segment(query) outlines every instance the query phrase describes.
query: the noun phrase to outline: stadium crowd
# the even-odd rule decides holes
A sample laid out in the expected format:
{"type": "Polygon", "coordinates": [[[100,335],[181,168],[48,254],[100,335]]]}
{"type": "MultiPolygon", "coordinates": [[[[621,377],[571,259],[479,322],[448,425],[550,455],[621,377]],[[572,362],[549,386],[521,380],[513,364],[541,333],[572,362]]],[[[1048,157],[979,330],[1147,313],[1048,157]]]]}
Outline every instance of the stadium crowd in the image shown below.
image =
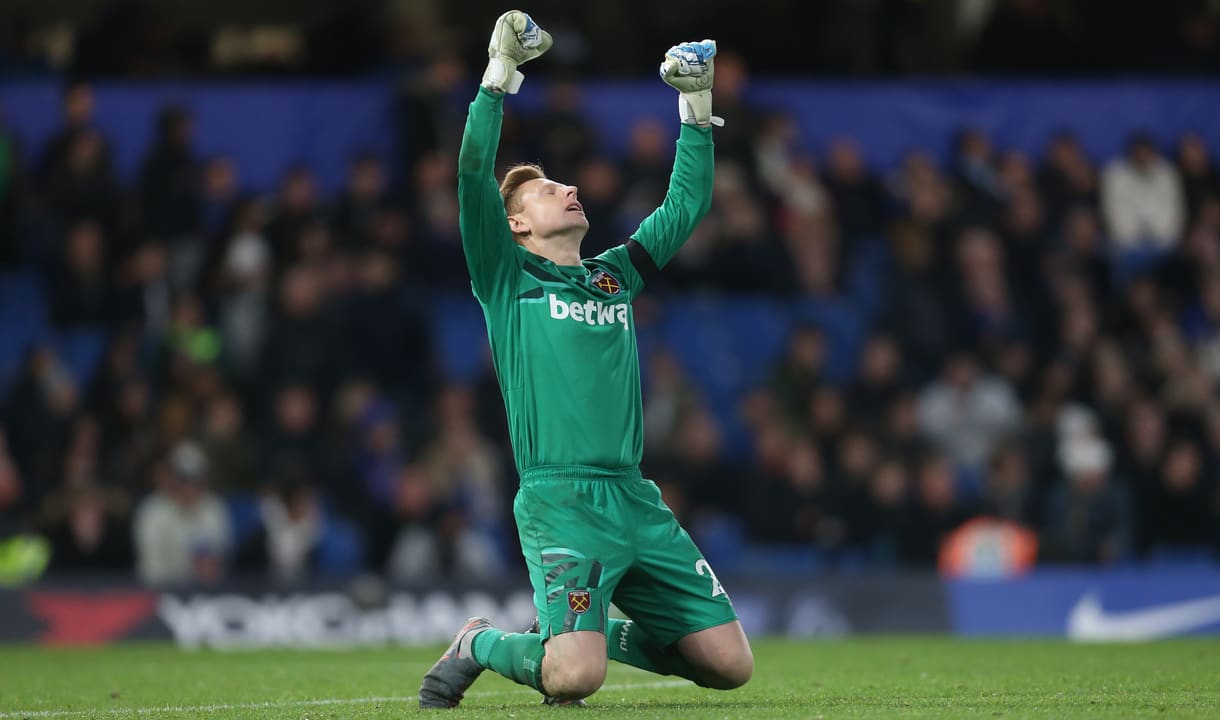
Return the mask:
{"type": "MultiPolygon", "coordinates": [[[[717,175],[712,213],[635,310],[643,324],[672,297],[699,293],[855,302],[849,281],[862,256],[880,256],[870,328],[846,382],[825,372],[831,340],[816,323],[796,326],[772,370],[733,409],[751,439],[745,454],[725,449],[723,423],[683,364],[663,348],[645,358],[646,475],[657,479],[675,512],[710,548],[738,535],[753,544],[804,548],[841,567],[934,567],[947,538],[973,518],[994,517],[1036,541],[1039,563],[1107,564],[1220,553],[1220,178],[1209,148],[1195,135],[1166,140],[1136,132],[1120,157],[1089,158],[1068,127],[1037,158],[994,146],[986,135],[966,127],[950,147],[914,151],[891,173],[868,168],[850,137],[814,156],[804,148],[792,119],[749,104],[744,63],[727,52],[717,65],[717,175]]],[[[190,107],[165,107],[135,183],[119,181],[106,137],[92,122],[92,89],[79,82],[64,89],[63,127],[45,147],[28,148],[0,123],[0,261],[4,272],[35,272],[54,328],[104,328],[105,355],[88,383],[78,384],[50,344],[31,345],[17,374],[0,383],[0,539],[28,532],[48,539],[51,572],[134,573],[149,583],[203,582],[249,571],[286,579],[374,570],[404,582],[435,577],[492,578],[515,566],[510,508],[515,481],[499,394],[489,364],[480,382],[461,385],[437,361],[434,298],[470,292],[456,227],[455,145],[466,106],[452,101],[454,87],[473,87],[454,58],[441,57],[403,86],[395,111],[404,141],[395,157],[355,156],[341,192],[325,197],[309,167],[293,167],[270,197],[243,193],[240,157],[202,157],[193,149],[190,107]]],[[[540,160],[552,176],[576,184],[591,225],[586,255],[621,241],[664,194],[672,159],[669,128],[642,121],[623,156],[606,155],[581,111],[580,89],[557,79],[539,114],[507,116],[501,161],[540,160]]]]}

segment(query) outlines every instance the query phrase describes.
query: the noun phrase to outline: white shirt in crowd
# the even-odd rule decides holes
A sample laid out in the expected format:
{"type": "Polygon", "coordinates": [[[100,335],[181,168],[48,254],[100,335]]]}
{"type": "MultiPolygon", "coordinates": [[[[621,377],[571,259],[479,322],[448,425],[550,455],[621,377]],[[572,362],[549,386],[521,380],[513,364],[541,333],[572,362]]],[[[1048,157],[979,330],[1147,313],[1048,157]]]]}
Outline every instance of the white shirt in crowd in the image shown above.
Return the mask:
{"type": "Polygon", "coordinates": [[[196,577],[196,561],[203,556],[219,562],[230,551],[232,543],[232,531],[228,513],[222,499],[208,492],[189,505],[177,502],[164,492],[157,492],[148,496],[136,509],[134,523],[138,575],[143,582],[156,585],[184,583],[203,579],[196,577]]]}
{"type": "Polygon", "coordinates": [[[1185,222],[1185,201],[1180,179],[1175,168],[1163,158],[1158,156],[1145,168],[1140,169],[1126,156],[1110,161],[1103,171],[1101,179],[1101,201],[1103,213],[1112,242],[1119,251],[1143,249],[1167,250],[1173,247],[1182,235],[1185,222]]]}

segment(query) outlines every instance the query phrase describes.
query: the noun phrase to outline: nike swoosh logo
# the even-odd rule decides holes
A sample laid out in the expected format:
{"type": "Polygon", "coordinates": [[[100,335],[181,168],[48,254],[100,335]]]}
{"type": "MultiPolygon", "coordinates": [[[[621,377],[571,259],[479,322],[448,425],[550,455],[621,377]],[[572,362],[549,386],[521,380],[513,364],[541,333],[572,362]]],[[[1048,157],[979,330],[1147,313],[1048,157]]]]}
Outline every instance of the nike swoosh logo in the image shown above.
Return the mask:
{"type": "Polygon", "coordinates": [[[1110,640],[1138,641],[1163,638],[1181,634],[1220,622],[1220,595],[1182,602],[1161,605],[1143,609],[1121,612],[1106,612],[1096,592],[1088,592],[1069,611],[1067,622],[1067,634],[1070,639],[1091,641],[1110,640]]]}

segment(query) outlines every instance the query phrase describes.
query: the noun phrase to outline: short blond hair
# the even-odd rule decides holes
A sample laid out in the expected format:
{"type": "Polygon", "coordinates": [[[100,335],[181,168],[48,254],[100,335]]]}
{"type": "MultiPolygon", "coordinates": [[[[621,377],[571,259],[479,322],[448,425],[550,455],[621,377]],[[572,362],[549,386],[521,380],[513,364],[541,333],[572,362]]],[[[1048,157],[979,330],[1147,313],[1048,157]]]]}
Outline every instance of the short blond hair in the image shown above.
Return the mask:
{"type": "Polygon", "coordinates": [[[518,197],[518,192],[521,186],[527,182],[536,179],[546,179],[544,169],[540,165],[532,163],[521,163],[510,167],[500,185],[499,191],[504,203],[506,213],[511,215],[521,211],[521,204],[518,197]]]}

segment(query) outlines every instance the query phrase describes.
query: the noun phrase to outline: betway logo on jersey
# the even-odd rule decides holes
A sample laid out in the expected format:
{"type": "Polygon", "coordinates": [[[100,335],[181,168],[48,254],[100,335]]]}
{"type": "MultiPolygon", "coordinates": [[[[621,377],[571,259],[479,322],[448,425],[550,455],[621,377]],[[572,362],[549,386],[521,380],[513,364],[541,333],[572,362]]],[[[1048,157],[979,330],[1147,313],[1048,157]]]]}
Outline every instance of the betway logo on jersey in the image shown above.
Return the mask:
{"type": "Polygon", "coordinates": [[[604,303],[600,301],[590,300],[583,302],[566,302],[552,293],[549,296],[550,313],[552,318],[558,320],[569,319],[589,325],[599,325],[620,324],[628,330],[628,306],[624,303],[604,303]]]}

